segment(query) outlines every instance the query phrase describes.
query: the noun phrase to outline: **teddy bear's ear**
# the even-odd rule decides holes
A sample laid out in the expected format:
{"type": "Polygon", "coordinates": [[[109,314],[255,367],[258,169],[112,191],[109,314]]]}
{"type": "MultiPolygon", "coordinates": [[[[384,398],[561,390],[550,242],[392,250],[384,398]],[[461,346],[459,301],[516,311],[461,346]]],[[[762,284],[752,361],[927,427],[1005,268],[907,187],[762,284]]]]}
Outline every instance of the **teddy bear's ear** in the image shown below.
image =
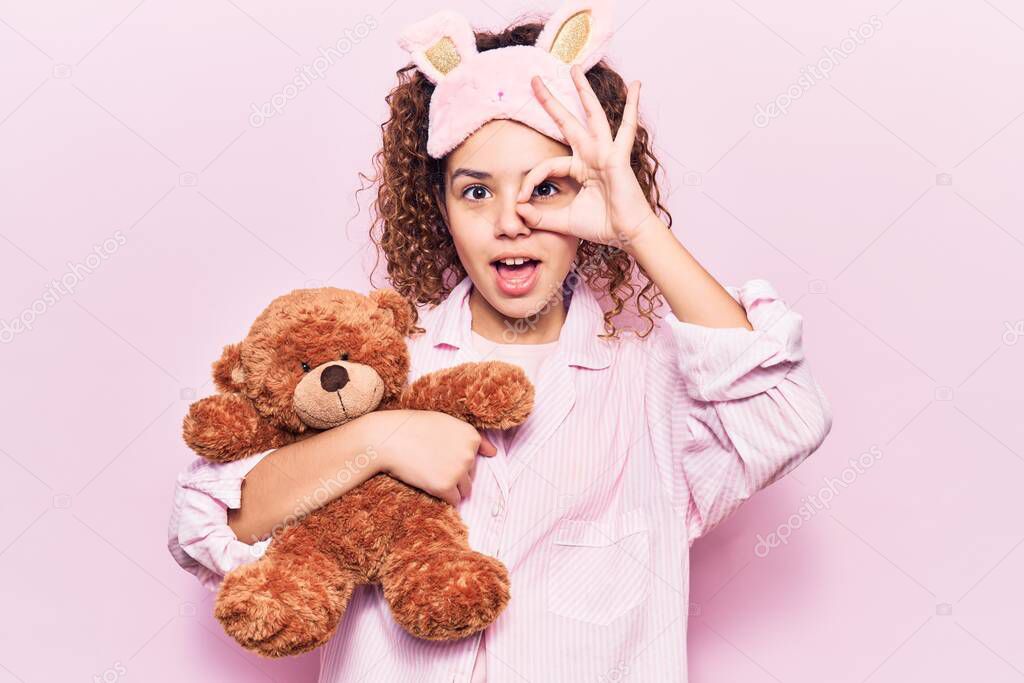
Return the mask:
{"type": "Polygon", "coordinates": [[[213,363],[213,375],[214,383],[221,392],[229,393],[242,391],[244,380],[244,371],[241,363],[240,344],[236,343],[225,346],[220,359],[213,363]]]}
{"type": "Polygon", "coordinates": [[[404,297],[393,289],[382,289],[371,292],[370,297],[380,309],[387,311],[391,314],[391,324],[404,336],[409,335],[415,327],[418,319],[418,313],[415,307],[404,297]]]}

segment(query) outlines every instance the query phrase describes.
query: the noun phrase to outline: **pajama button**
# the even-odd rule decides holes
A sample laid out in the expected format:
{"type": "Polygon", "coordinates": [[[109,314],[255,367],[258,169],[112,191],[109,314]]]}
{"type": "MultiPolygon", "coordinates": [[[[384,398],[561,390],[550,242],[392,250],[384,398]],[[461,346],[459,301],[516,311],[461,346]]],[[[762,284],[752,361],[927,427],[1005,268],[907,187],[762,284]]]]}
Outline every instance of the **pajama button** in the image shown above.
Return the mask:
{"type": "Polygon", "coordinates": [[[492,517],[498,517],[501,513],[503,508],[501,502],[496,502],[492,508],[491,513],[492,517]]]}

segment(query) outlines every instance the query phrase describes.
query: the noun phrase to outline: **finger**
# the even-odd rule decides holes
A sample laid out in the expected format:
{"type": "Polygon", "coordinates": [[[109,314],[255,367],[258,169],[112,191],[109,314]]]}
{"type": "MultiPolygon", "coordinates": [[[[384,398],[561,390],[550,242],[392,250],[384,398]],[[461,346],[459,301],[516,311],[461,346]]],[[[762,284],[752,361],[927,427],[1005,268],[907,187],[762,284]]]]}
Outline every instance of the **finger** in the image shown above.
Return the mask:
{"type": "Polygon", "coordinates": [[[581,66],[576,64],[571,67],[570,71],[574,84],[575,84],[588,119],[588,124],[592,133],[599,139],[611,142],[612,138],[610,126],[606,115],[581,66]]]}
{"type": "Polygon", "coordinates": [[[457,486],[462,499],[465,499],[469,497],[471,493],[472,483],[467,473],[465,474],[459,479],[457,486]]]}
{"type": "Polygon", "coordinates": [[[615,146],[628,157],[632,150],[638,124],[638,108],[640,85],[640,81],[634,81],[628,87],[622,120],[614,141],[615,146]]]}
{"type": "Polygon", "coordinates": [[[453,506],[457,507],[461,501],[461,495],[456,485],[450,488],[442,492],[441,498],[453,506]]]}
{"type": "Polygon", "coordinates": [[[543,81],[539,76],[534,76],[531,80],[534,92],[543,107],[555,122],[571,146],[583,141],[587,135],[587,130],[579,120],[563,105],[557,100],[543,81]]]}
{"type": "Polygon", "coordinates": [[[490,457],[495,456],[497,452],[496,448],[486,436],[481,435],[480,443],[478,449],[478,454],[490,457]]]}
{"type": "Polygon", "coordinates": [[[566,234],[570,234],[569,225],[570,207],[551,208],[546,206],[543,210],[529,203],[517,203],[516,210],[530,229],[546,230],[566,234]]]}
{"type": "Polygon", "coordinates": [[[519,194],[516,202],[525,202],[529,200],[535,187],[549,177],[559,177],[571,175],[573,156],[563,156],[546,159],[530,170],[523,180],[519,194]]]}

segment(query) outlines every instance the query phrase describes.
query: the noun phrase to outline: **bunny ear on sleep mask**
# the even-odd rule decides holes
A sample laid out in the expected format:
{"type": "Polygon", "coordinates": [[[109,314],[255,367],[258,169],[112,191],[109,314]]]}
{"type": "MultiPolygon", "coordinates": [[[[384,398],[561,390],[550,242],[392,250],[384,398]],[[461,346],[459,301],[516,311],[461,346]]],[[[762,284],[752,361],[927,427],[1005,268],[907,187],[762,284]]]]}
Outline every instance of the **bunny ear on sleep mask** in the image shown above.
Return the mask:
{"type": "Polygon", "coordinates": [[[430,101],[427,151],[434,158],[444,157],[486,122],[496,119],[517,120],[562,143],[568,143],[557,126],[533,94],[530,82],[533,75],[540,75],[555,97],[581,120],[585,120],[585,113],[567,67],[577,63],[586,71],[600,60],[613,31],[612,0],[567,0],[546,22],[534,45],[514,45],[478,53],[473,28],[461,13],[445,10],[406,28],[398,39],[399,45],[408,52],[417,69],[436,86],[430,101]]]}
{"type": "Polygon", "coordinates": [[[458,66],[477,54],[476,41],[473,29],[463,15],[450,10],[445,10],[435,14],[423,21],[412,25],[405,29],[399,38],[399,44],[410,53],[412,60],[420,71],[432,82],[436,84],[458,66]]]}

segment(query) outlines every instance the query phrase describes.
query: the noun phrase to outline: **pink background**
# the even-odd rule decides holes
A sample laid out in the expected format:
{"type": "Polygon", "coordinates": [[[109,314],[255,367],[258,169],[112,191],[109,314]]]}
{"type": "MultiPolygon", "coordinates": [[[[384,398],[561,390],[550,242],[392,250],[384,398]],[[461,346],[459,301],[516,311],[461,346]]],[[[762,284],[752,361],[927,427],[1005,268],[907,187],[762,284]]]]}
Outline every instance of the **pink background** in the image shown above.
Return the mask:
{"type": "MultiPolygon", "coordinates": [[[[1024,192],[1024,6],[1015,1],[656,1],[620,4],[611,60],[626,77],[644,80],[643,113],[653,129],[679,237],[726,284],[767,277],[804,316],[808,355],[833,404],[836,422],[826,445],[795,473],[759,496],[694,550],[690,650],[693,681],[1009,681],[1024,678],[1024,631],[1019,626],[1024,568],[1024,421],[1018,380],[1024,367],[1024,192]],[[773,100],[874,14],[880,27],[766,126],[754,125],[756,107],[773,100]],[[872,447],[880,456],[807,519],[790,517],[872,447]],[[782,529],[788,542],[758,554],[758,540],[782,529]]],[[[207,368],[223,344],[237,338],[272,295],[307,284],[368,288],[367,193],[359,216],[352,192],[378,143],[386,91],[404,58],[393,42],[399,27],[441,6],[407,0],[368,3],[122,0],[61,5],[0,1],[0,249],[2,325],[33,317],[32,330],[0,332],[2,391],[0,571],[6,616],[0,629],[0,681],[112,680],[314,680],[316,656],[276,663],[242,653],[209,616],[212,596],[173,563],[164,545],[174,475],[190,460],[178,432],[188,402],[211,391],[207,368]],[[268,101],[325,47],[350,40],[326,74],[256,127],[251,107],[268,101]],[[74,291],[43,298],[53,279],[75,280],[74,291]]],[[[502,26],[527,4],[451,2],[480,26],[502,26]]]]}

